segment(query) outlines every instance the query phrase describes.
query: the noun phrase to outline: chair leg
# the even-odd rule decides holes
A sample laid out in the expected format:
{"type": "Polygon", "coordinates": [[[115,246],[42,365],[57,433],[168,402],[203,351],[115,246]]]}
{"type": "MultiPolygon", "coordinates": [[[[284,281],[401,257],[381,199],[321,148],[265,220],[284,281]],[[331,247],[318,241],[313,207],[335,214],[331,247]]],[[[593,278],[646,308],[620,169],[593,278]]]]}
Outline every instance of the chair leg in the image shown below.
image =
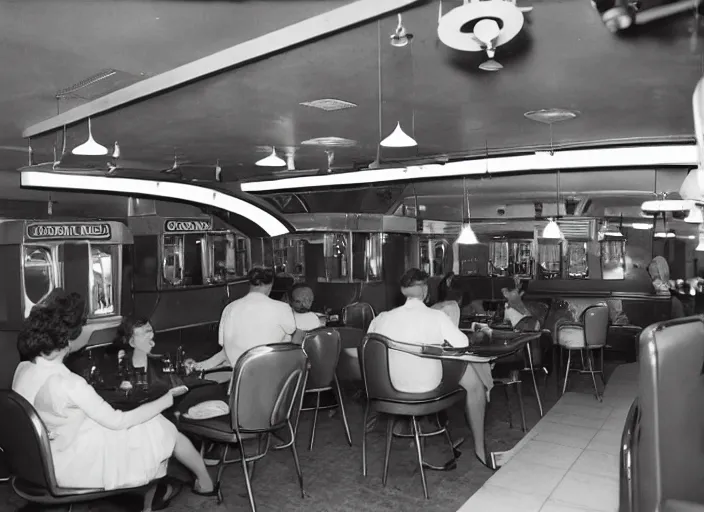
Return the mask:
{"type": "Polygon", "coordinates": [[[292,439],[291,445],[291,449],[296,471],[301,494],[301,498],[305,498],[303,483],[303,478],[298,455],[297,450],[295,444],[295,437],[294,430],[289,421],[288,424],[292,439]]]}
{"type": "Polygon", "coordinates": [[[362,429],[362,456],[363,476],[367,476],[366,445],[366,435],[368,418],[370,410],[370,404],[368,398],[365,406],[362,429]]]}
{"type": "Polygon", "coordinates": [[[308,370],[306,370],[303,380],[300,393],[300,397],[297,408],[296,413],[296,418],[294,426],[294,440],[297,435],[299,422],[303,407],[304,399],[306,394],[305,390],[306,390],[308,375],[308,370]]]}
{"type": "Polygon", "coordinates": [[[386,438],[384,466],[382,481],[384,488],[387,482],[388,470],[390,459],[390,454],[393,438],[393,429],[396,422],[396,417],[392,415],[388,415],[387,419],[386,438]]]}
{"type": "Polygon", "coordinates": [[[602,382],[604,386],[606,385],[605,381],[604,366],[604,355],[605,347],[601,347],[600,352],[600,368],[599,372],[602,382]]]}
{"type": "Polygon", "coordinates": [[[571,357],[572,351],[568,349],[568,357],[567,364],[565,372],[565,377],[562,392],[562,396],[565,393],[567,385],[570,370],[571,362],[571,357]]]}
{"type": "Polygon", "coordinates": [[[558,345],[553,345],[553,372],[555,375],[556,387],[556,391],[559,396],[560,393],[560,378],[562,362],[562,355],[563,357],[562,348],[558,345]]]}
{"type": "Polygon", "coordinates": [[[349,445],[352,446],[352,441],[345,409],[344,402],[341,390],[337,376],[335,374],[334,378],[335,390],[336,388],[338,402],[340,407],[341,415],[346,436],[349,445]]]}
{"type": "Polygon", "coordinates": [[[447,419],[444,424],[441,421],[440,416],[441,412],[435,415],[437,424],[439,429],[444,429],[444,434],[449,445],[455,461],[461,453],[454,445],[448,428],[447,427],[447,419]]]}
{"type": "Polygon", "coordinates": [[[317,421],[320,405],[320,397],[321,393],[319,390],[316,394],[316,404],[314,412],[313,420],[310,438],[309,447],[309,451],[312,451],[314,443],[316,427],[317,425],[317,421]]]}
{"type": "Polygon", "coordinates": [[[508,390],[508,385],[502,385],[504,392],[507,404],[508,416],[509,424],[509,428],[513,429],[512,420],[512,416],[510,398],[508,390]]]}
{"type": "Polygon", "coordinates": [[[423,489],[425,498],[429,500],[429,497],[425,473],[423,465],[423,458],[422,447],[420,437],[420,432],[418,422],[415,416],[412,416],[412,421],[414,437],[418,458],[423,489]]]}
{"type": "Polygon", "coordinates": [[[220,482],[223,473],[225,468],[225,461],[227,458],[227,454],[229,450],[230,446],[229,444],[225,444],[220,461],[219,461],[217,474],[216,477],[216,482],[220,482]]]}
{"type": "Polygon", "coordinates": [[[241,462],[245,480],[246,487],[251,508],[252,512],[256,512],[256,506],[253,494],[249,473],[246,458],[246,454],[244,448],[243,441],[237,433],[237,439],[241,457],[241,462]]]}
{"type": "MultiPolygon", "coordinates": [[[[543,415],[543,409],[540,394],[535,375],[535,370],[533,364],[532,352],[530,348],[530,344],[527,344],[526,347],[533,385],[539,409],[539,412],[541,419],[543,415]]],[[[525,430],[525,423],[524,425],[524,432],[525,430]]]]}
{"type": "MultiPolygon", "coordinates": [[[[157,483],[148,488],[147,492],[145,493],[143,505],[143,510],[152,510],[153,502],[156,493],[157,487],[157,483]]],[[[69,512],[71,509],[71,505],[69,505],[69,512]]]]}
{"type": "Polygon", "coordinates": [[[592,359],[593,359],[591,350],[587,350],[587,358],[591,377],[594,385],[595,395],[598,401],[602,402],[602,397],[601,397],[597,386],[595,373],[594,369],[594,365],[592,359]]]}
{"type": "Polygon", "coordinates": [[[520,412],[521,416],[522,427],[522,431],[525,432],[527,431],[526,424],[526,420],[523,399],[522,386],[522,382],[518,381],[515,385],[516,385],[516,389],[518,397],[519,407],[520,412]]]}

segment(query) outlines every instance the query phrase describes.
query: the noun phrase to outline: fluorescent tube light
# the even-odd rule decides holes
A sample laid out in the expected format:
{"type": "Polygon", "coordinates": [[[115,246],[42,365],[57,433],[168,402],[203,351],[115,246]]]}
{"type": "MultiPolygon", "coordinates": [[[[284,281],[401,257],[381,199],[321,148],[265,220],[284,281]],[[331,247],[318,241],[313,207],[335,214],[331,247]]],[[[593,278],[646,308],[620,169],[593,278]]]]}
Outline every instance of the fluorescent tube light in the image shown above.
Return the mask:
{"type": "Polygon", "coordinates": [[[287,234],[292,232],[286,225],[269,212],[254,204],[224,192],[188,183],[129,178],[111,177],[100,175],[83,175],[66,173],[25,170],[21,172],[21,186],[31,188],[56,189],[79,192],[84,191],[92,191],[156,197],[179,200],[197,204],[211,206],[225,210],[248,219],[256,224],[271,237],[287,234]]]}
{"type": "MultiPolygon", "coordinates": [[[[632,167],[667,165],[678,166],[696,166],[699,158],[696,145],[662,145],[660,146],[641,146],[614,148],[582,149],[558,151],[548,158],[540,154],[533,154],[490,158],[489,162],[492,170],[492,175],[510,172],[540,170],[557,170],[632,167]]],[[[249,182],[241,185],[243,192],[263,192],[267,191],[355,185],[385,182],[406,181],[475,175],[482,175],[486,173],[487,160],[482,158],[448,163],[362,171],[249,182]]]]}

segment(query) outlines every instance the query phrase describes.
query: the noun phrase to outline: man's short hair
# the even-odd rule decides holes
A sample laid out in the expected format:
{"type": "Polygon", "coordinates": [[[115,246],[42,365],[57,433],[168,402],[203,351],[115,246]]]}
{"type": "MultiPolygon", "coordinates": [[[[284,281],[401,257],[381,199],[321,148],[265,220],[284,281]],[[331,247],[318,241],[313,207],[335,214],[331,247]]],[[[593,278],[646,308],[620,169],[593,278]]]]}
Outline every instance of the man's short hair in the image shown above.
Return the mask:
{"type": "Polygon", "coordinates": [[[294,293],[296,290],[309,289],[313,294],[313,290],[311,286],[306,283],[296,283],[291,289],[291,296],[293,296],[293,291],[294,293]]]}
{"type": "Polygon", "coordinates": [[[259,267],[254,267],[249,271],[247,275],[250,286],[264,286],[272,284],[274,280],[274,274],[273,270],[269,268],[259,267]]]}
{"type": "Polygon", "coordinates": [[[428,273],[425,272],[417,268],[411,268],[405,272],[401,278],[400,283],[401,288],[409,288],[414,286],[423,285],[427,284],[428,277],[428,273]]]}

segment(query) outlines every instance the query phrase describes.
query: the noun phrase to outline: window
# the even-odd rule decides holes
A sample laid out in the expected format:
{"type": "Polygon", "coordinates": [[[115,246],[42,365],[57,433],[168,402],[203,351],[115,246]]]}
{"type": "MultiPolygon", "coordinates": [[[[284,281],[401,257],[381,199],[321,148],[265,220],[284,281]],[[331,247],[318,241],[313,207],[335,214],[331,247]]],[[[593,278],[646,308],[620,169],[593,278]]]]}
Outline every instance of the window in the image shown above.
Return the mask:
{"type": "Polygon", "coordinates": [[[353,279],[356,281],[377,281],[381,280],[382,268],[382,248],[383,234],[379,233],[352,233],[353,257],[353,279]]]}
{"type": "Polygon", "coordinates": [[[490,243],[490,274],[496,276],[503,276],[508,274],[509,264],[509,242],[505,240],[501,241],[494,241],[490,243]]]}
{"type": "Polygon", "coordinates": [[[164,236],[163,257],[163,278],[165,284],[173,286],[181,286],[183,283],[183,244],[184,240],[182,235],[171,235],[164,236]]]}
{"type": "Polygon", "coordinates": [[[625,279],[625,248],[626,242],[622,239],[613,240],[605,239],[600,242],[601,252],[601,257],[602,279],[607,280],[618,280],[625,279]]]}
{"type": "Polygon", "coordinates": [[[54,260],[51,249],[47,247],[35,246],[24,246],[24,257],[23,274],[24,294],[25,298],[24,305],[24,316],[28,316],[32,308],[51,293],[59,284],[58,281],[57,270],[54,264],[54,260]]]}
{"type": "Polygon", "coordinates": [[[248,239],[233,233],[217,233],[208,235],[211,251],[211,257],[207,259],[206,263],[212,264],[212,269],[206,272],[206,275],[212,275],[212,282],[219,284],[243,278],[250,269],[250,257],[248,239]]]}
{"type": "Polygon", "coordinates": [[[572,279],[586,279],[588,276],[587,242],[581,241],[568,241],[568,277],[572,279]]]}
{"type": "Polygon", "coordinates": [[[533,251],[533,240],[519,240],[517,241],[510,241],[509,259],[510,274],[513,275],[523,277],[532,277],[533,251]]]}
{"type": "Polygon", "coordinates": [[[91,292],[89,303],[89,317],[116,315],[118,310],[116,304],[119,288],[119,271],[120,267],[119,256],[120,245],[96,244],[89,244],[91,267],[91,271],[89,275],[89,283],[91,292]]]}
{"type": "Polygon", "coordinates": [[[276,274],[284,274],[296,277],[305,277],[305,247],[308,242],[307,240],[296,236],[284,236],[273,239],[273,245],[274,267],[276,274]]]}
{"type": "Polygon", "coordinates": [[[349,259],[348,246],[348,239],[346,233],[326,233],[324,237],[324,252],[325,270],[326,272],[325,277],[319,277],[318,280],[338,281],[342,280],[347,281],[349,273],[348,263],[349,259]]]}

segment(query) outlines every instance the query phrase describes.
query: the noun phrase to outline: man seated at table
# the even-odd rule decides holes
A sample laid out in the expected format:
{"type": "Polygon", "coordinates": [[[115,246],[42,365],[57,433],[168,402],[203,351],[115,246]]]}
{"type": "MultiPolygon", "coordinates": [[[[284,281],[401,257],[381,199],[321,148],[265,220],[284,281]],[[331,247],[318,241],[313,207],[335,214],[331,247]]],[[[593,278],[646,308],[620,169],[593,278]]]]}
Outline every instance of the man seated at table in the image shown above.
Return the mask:
{"type": "Polygon", "coordinates": [[[311,309],[314,299],[314,294],[311,287],[304,283],[299,283],[292,287],[290,298],[290,305],[292,309],[297,329],[307,332],[316,329],[320,327],[325,326],[325,322],[320,319],[311,309]]]}
{"type": "Polygon", "coordinates": [[[221,366],[234,366],[241,355],[252,348],[263,345],[283,342],[288,340],[300,344],[305,334],[302,330],[297,329],[292,309],[286,303],[269,298],[275,276],[272,270],[259,267],[255,267],[248,273],[249,293],[226,306],[221,317],[218,340],[223,349],[207,360],[193,364],[193,368],[198,371],[215,369],[221,366]]]}
{"type": "MultiPolygon", "coordinates": [[[[429,308],[423,302],[428,293],[428,274],[416,268],[407,271],[401,278],[401,292],[406,298],[405,304],[390,311],[382,313],[371,322],[368,332],[382,335],[399,342],[422,345],[427,344],[442,345],[445,341],[455,347],[468,346],[468,338],[451,320],[443,311],[429,308]]],[[[466,390],[466,413],[473,437],[476,456],[486,466],[494,469],[490,454],[486,452],[484,440],[484,425],[486,404],[493,384],[489,363],[468,363],[466,370],[460,381],[460,385],[466,390]]],[[[389,364],[390,378],[394,387],[401,392],[422,393],[430,391],[438,387],[442,379],[442,365],[440,361],[420,357],[394,350],[389,352],[389,364]]]]}

